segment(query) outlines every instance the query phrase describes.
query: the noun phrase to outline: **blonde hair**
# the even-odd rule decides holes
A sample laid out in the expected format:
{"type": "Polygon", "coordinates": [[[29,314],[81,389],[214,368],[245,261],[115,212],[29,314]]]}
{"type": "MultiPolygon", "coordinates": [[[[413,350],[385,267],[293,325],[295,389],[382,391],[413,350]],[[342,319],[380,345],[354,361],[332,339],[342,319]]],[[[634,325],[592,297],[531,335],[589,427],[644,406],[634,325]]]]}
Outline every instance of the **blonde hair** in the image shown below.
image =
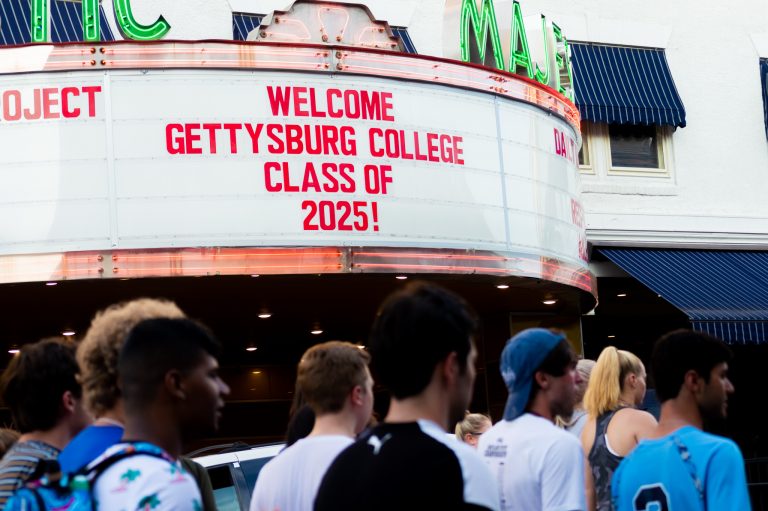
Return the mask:
{"type": "Polygon", "coordinates": [[[486,424],[492,423],[490,417],[484,414],[476,413],[469,413],[465,415],[464,419],[456,424],[455,433],[456,437],[463,442],[465,435],[469,433],[473,434],[477,434],[480,429],[486,424]]]}
{"type": "Polygon", "coordinates": [[[630,352],[616,349],[615,347],[609,346],[602,351],[592,371],[587,389],[584,398],[584,408],[591,417],[597,417],[619,406],[623,382],[628,374],[644,375],[644,367],[640,359],[630,352]]]}
{"type": "Polygon", "coordinates": [[[112,305],[96,314],[84,338],[77,349],[76,356],[80,371],[79,380],[82,386],[84,401],[86,407],[97,419],[114,408],[121,395],[117,385],[118,375],[117,367],[118,357],[128,332],[140,322],[147,319],[164,318],[182,318],[186,316],[175,303],[165,300],[142,298],[112,305]]]}

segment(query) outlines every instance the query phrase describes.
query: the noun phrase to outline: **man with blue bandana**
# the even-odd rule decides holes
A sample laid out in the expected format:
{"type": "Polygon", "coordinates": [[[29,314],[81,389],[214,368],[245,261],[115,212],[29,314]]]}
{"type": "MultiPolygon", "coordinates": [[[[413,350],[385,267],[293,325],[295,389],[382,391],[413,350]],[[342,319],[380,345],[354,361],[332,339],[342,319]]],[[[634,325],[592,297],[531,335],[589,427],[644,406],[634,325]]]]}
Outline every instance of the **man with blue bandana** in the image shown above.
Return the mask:
{"type": "Polygon", "coordinates": [[[580,443],[576,437],[554,425],[555,415],[570,416],[576,401],[576,385],[580,380],[576,369],[576,356],[565,336],[557,331],[532,327],[511,338],[502,352],[500,370],[509,392],[503,419],[482,435],[478,448],[499,483],[501,511],[582,511],[586,509],[584,487],[584,459],[580,443]]]}

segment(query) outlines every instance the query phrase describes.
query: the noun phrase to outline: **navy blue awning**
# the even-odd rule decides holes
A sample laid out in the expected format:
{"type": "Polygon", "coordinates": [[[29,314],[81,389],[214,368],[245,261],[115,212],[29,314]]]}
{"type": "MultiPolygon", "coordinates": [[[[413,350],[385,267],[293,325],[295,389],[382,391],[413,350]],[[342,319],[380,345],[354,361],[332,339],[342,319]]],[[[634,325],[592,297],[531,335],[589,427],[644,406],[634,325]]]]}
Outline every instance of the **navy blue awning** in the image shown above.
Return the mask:
{"type": "MultiPolygon", "coordinates": [[[[7,45],[27,44],[31,42],[30,0],[0,0],[0,46],[7,45]]],[[[62,0],[54,0],[50,4],[51,41],[55,43],[78,42],[83,40],[82,15],[82,3],[62,0]]],[[[107,21],[103,7],[99,4],[101,41],[113,41],[114,37],[107,21]]]]}
{"type": "Polygon", "coordinates": [[[645,125],[666,125],[685,128],[685,109],[675,86],[663,49],[646,49],[575,43],[570,43],[575,93],[575,101],[583,120],[602,123],[645,125]]]}
{"type": "Polygon", "coordinates": [[[262,15],[242,13],[235,12],[233,15],[233,40],[238,41],[246,41],[249,33],[260,25],[264,16],[262,15]]]}
{"type": "Polygon", "coordinates": [[[768,342],[768,252],[658,249],[600,248],[600,252],[639,281],[688,315],[695,330],[705,331],[730,343],[757,343],[768,342]]]}
{"type": "Polygon", "coordinates": [[[768,137],[768,59],[760,59],[760,66],[761,82],[763,102],[764,112],[764,120],[766,132],[766,136],[768,137]]]}

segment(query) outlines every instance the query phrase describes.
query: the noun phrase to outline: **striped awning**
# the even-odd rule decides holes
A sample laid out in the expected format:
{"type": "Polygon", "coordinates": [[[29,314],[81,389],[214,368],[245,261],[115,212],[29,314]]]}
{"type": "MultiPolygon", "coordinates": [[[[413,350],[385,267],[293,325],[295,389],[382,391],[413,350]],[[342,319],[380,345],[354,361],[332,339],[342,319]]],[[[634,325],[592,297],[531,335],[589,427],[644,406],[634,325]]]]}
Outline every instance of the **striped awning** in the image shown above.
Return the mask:
{"type": "Polygon", "coordinates": [[[658,249],[600,248],[600,252],[639,281],[688,315],[694,329],[712,334],[728,342],[741,344],[768,342],[768,252],[658,249]]]}
{"type": "Polygon", "coordinates": [[[685,128],[685,109],[675,86],[663,49],[646,49],[578,43],[570,43],[576,104],[583,120],[601,123],[644,125],[666,125],[685,128]]]}
{"type": "MultiPolygon", "coordinates": [[[[31,15],[30,0],[0,0],[0,46],[26,44],[31,43],[31,15]]],[[[65,0],[53,0],[50,4],[51,41],[55,43],[78,42],[83,40],[82,15],[82,3],[65,0]]],[[[104,8],[99,4],[101,41],[113,41],[114,37],[105,16],[104,8]]]]}

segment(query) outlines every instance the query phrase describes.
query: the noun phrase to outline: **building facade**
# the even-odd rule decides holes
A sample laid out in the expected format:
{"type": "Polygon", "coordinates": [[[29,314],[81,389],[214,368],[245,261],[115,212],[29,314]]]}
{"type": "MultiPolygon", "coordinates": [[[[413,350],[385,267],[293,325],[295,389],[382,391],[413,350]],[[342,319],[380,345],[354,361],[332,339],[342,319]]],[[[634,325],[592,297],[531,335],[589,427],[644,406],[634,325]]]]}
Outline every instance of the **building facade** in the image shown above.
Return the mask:
{"type": "Polygon", "coordinates": [[[0,6],[0,78],[3,100],[0,206],[9,220],[0,229],[0,296],[13,318],[2,339],[10,345],[72,326],[81,332],[94,309],[141,293],[170,296],[226,333],[239,402],[268,406],[289,401],[295,355],[324,334],[363,342],[376,302],[397,284],[394,276],[435,278],[469,296],[483,318],[484,371],[475,401],[495,412],[503,405],[503,387],[495,372],[499,350],[511,333],[530,324],[565,328],[589,357],[609,343],[631,348],[646,357],[652,339],[669,328],[691,326],[716,333],[750,355],[768,337],[768,205],[763,197],[768,169],[763,58],[768,58],[768,8],[753,0],[731,8],[691,2],[511,1],[369,0],[362,9],[341,1],[303,14],[286,1],[6,0],[0,6]],[[299,308],[271,327],[250,320],[257,311],[267,313],[299,308]],[[47,318],[30,327],[29,303],[45,309],[47,318]],[[223,295],[231,298],[213,317],[206,316],[223,295]]]}

